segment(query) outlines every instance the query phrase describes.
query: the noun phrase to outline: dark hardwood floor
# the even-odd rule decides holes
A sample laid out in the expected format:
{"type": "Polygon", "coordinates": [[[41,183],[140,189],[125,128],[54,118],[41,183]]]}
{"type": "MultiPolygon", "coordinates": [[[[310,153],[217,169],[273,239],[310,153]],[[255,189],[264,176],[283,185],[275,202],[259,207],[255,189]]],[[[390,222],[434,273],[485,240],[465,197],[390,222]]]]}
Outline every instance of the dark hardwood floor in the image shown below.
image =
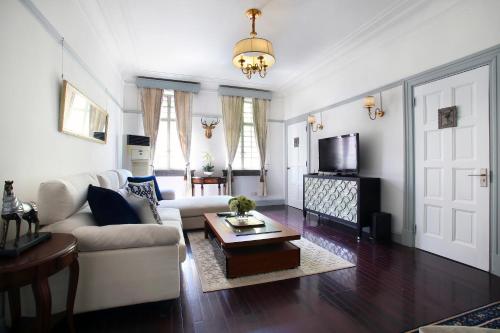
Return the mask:
{"type": "MultiPolygon", "coordinates": [[[[276,206],[259,209],[271,217],[300,231],[304,237],[317,243],[357,265],[352,268],[294,279],[209,293],[202,293],[195,265],[188,245],[188,258],[182,265],[181,297],[177,300],[132,306],[77,315],[75,318],[78,332],[141,332],[384,332],[400,332],[456,314],[500,299],[500,278],[470,267],[421,251],[394,244],[374,244],[365,239],[358,243],[352,232],[343,228],[319,225],[314,217],[304,220],[300,210],[283,206],[276,206]]],[[[64,325],[58,325],[58,332],[65,332],[64,325]]]]}

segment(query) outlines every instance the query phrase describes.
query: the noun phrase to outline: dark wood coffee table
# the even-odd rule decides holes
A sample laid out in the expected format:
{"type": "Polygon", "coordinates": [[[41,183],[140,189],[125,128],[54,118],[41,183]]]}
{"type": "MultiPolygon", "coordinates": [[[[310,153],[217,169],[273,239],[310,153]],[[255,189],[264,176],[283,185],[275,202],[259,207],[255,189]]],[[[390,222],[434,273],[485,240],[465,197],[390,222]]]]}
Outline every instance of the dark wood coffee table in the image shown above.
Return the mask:
{"type": "MultiPolygon", "coordinates": [[[[294,230],[275,221],[258,212],[252,211],[253,216],[265,222],[266,226],[270,229],[279,230],[278,232],[274,232],[246,235],[238,235],[235,229],[230,224],[226,222],[224,217],[218,217],[216,213],[205,213],[205,238],[210,238],[216,244],[216,248],[222,252],[224,259],[219,262],[223,267],[228,278],[233,278],[237,277],[294,268],[300,266],[300,249],[288,241],[300,239],[301,235],[294,230]]],[[[240,231],[244,229],[239,228],[240,231]]]]}

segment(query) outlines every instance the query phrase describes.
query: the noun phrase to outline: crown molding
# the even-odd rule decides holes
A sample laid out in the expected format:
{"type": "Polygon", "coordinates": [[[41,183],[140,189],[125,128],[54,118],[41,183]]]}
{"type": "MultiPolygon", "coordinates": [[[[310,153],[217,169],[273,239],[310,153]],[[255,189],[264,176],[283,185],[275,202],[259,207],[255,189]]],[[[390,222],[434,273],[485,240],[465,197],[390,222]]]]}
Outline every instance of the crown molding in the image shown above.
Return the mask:
{"type": "Polygon", "coordinates": [[[391,40],[406,33],[408,29],[395,29],[395,25],[400,24],[408,26],[407,21],[410,17],[415,18],[427,8],[427,14],[417,18],[418,23],[422,23],[430,18],[434,17],[446,10],[457,4],[460,0],[439,1],[421,0],[404,0],[382,12],[343,39],[339,42],[332,45],[324,52],[317,56],[315,60],[311,60],[311,65],[308,70],[299,72],[276,90],[281,94],[285,95],[300,88],[312,83],[321,77],[325,77],[343,68],[348,64],[353,62],[361,57],[365,57],[370,51],[375,46],[391,40]]]}

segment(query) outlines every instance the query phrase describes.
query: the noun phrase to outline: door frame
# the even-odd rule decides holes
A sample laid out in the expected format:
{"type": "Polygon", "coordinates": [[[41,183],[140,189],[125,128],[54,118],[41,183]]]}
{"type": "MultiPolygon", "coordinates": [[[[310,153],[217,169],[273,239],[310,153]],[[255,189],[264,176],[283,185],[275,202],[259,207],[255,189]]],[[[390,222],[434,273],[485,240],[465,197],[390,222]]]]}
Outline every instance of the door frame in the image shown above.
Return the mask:
{"type": "Polygon", "coordinates": [[[306,162],[307,168],[306,172],[310,174],[310,157],[311,139],[310,135],[309,126],[307,126],[307,118],[309,114],[303,114],[293,118],[292,118],[284,122],[285,130],[284,128],[285,156],[285,178],[284,176],[285,184],[284,188],[285,190],[285,203],[288,207],[288,165],[288,146],[287,148],[288,140],[288,126],[303,122],[305,124],[307,133],[306,138],[307,151],[306,158],[307,158],[306,162]]]}
{"type": "Polygon", "coordinates": [[[489,126],[490,130],[490,168],[491,172],[490,193],[490,272],[500,275],[500,229],[498,224],[500,219],[499,212],[499,184],[497,176],[500,172],[499,157],[498,151],[499,147],[498,142],[500,127],[500,118],[496,115],[500,108],[500,93],[499,89],[500,75],[497,65],[500,60],[500,45],[480,52],[445,65],[440,66],[408,78],[403,81],[405,152],[405,182],[404,215],[402,240],[403,244],[411,247],[415,246],[415,230],[416,225],[415,216],[415,158],[414,137],[415,133],[414,112],[414,91],[415,87],[484,66],[489,64],[490,104],[489,126]]]}

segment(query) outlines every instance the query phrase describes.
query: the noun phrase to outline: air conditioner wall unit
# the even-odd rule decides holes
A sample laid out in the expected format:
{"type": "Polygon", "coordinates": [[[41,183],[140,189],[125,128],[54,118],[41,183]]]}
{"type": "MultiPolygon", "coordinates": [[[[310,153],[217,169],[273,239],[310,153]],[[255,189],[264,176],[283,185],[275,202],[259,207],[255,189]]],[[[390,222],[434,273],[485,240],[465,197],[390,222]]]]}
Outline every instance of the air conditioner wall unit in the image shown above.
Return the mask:
{"type": "Polygon", "coordinates": [[[132,168],[132,172],[134,176],[145,176],[152,175],[153,171],[152,166],[152,158],[151,153],[150,138],[146,136],[131,135],[127,135],[127,147],[128,157],[130,161],[132,168]]]}

